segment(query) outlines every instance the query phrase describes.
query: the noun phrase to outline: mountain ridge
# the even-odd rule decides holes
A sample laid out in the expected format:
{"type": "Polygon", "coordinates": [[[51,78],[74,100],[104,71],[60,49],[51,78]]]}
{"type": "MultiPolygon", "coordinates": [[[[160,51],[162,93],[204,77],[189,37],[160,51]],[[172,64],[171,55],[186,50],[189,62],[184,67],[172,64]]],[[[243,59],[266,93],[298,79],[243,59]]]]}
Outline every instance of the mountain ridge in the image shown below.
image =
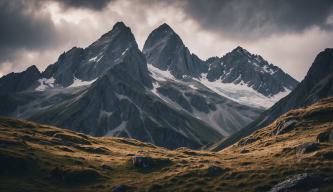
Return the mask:
{"type": "Polygon", "coordinates": [[[233,144],[243,137],[244,137],[274,121],[277,117],[290,110],[293,109],[307,106],[323,98],[333,95],[333,86],[332,82],[333,78],[333,48],[328,48],[319,53],[316,57],[313,63],[303,81],[288,95],[279,101],[269,109],[261,115],[253,122],[244,128],[242,132],[238,132],[223,141],[215,146],[214,150],[219,150],[233,144]]]}

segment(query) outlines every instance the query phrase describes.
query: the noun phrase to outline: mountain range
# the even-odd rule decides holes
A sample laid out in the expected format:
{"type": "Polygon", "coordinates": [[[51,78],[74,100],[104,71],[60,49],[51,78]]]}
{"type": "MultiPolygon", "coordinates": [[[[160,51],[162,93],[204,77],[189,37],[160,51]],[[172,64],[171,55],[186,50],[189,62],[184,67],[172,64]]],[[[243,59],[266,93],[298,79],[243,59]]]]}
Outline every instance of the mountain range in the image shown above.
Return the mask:
{"type": "Polygon", "coordinates": [[[58,126],[94,136],[108,136],[129,137],[172,149],[180,147],[199,148],[223,140],[236,133],[253,121],[265,110],[292,91],[298,85],[297,81],[277,67],[269,63],[260,56],[252,54],[243,48],[238,47],[221,57],[213,57],[204,61],[194,54],[190,52],[181,39],[171,27],[164,23],[152,32],[145,43],[142,51],[139,49],[131,29],[121,22],[117,22],[112,29],[86,48],[74,48],[60,55],[57,61],[47,67],[45,71],[41,72],[33,65],[21,73],[11,73],[2,77],[0,81],[0,114],[58,126]]]}

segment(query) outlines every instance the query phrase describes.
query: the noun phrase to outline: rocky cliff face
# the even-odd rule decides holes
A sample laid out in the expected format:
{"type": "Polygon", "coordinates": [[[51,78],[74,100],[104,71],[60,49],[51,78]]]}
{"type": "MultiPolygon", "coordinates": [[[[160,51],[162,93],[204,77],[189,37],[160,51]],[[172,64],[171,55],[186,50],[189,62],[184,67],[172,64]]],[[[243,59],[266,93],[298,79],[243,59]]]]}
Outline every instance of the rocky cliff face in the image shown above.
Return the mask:
{"type": "Polygon", "coordinates": [[[130,48],[124,55],[121,61],[111,68],[80,95],[68,100],[63,101],[37,113],[29,118],[40,122],[47,123],[63,127],[96,136],[110,136],[129,137],[163,146],[172,149],[183,146],[191,148],[197,148],[221,137],[219,133],[203,122],[183,112],[174,109],[157,98],[149,90],[152,86],[144,55],[138,49],[130,48]]]}
{"type": "Polygon", "coordinates": [[[162,70],[167,70],[171,72],[171,74],[177,78],[183,78],[187,76],[200,77],[201,72],[207,70],[207,66],[203,64],[201,60],[195,55],[190,53],[189,49],[184,45],[181,39],[167,24],[163,24],[151,33],[146,41],[142,52],[146,55],[148,63],[162,70]]]}
{"type": "Polygon", "coordinates": [[[260,56],[251,54],[245,49],[238,47],[221,58],[217,57],[212,57],[205,61],[202,60],[195,55],[190,53],[189,49],[185,46],[181,39],[169,25],[163,24],[153,31],[148,37],[143,48],[143,52],[146,56],[148,63],[161,70],[170,72],[170,74],[180,81],[193,78],[199,81],[214,92],[222,96],[230,99],[239,103],[253,107],[257,107],[268,108],[295,88],[298,82],[279,68],[269,63],[260,56]]]}
{"type": "Polygon", "coordinates": [[[39,71],[36,66],[33,65],[24,71],[20,73],[11,73],[0,78],[0,95],[3,94],[13,93],[35,88],[38,84],[38,79],[39,79],[41,75],[39,71]]]}
{"type": "Polygon", "coordinates": [[[53,78],[55,79],[55,83],[61,86],[66,87],[71,85],[77,79],[84,81],[90,81],[97,78],[110,68],[117,64],[125,54],[129,50],[133,48],[138,50],[138,47],[134,37],[129,27],[125,26],[123,22],[119,22],[114,25],[112,30],[105,34],[92,44],[85,49],[73,47],[70,51],[63,53],[55,64],[51,65],[43,72],[43,76],[48,79],[53,78]]]}
{"type": "Polygon", "coordinates": [[[207,78],[209,81],[213,81],[220,80],[221,83],[225,83],[244,84],[256,91],[268,97],[271,97],[281,92],[293,90],[296,86],[299,83],[289,75],[284,72],[278,67],[270,64],[259,55],[254,55],[250,53],[246,50],[240,47],[238,47],[232,51],[224,56],[220,58],[217,57],[208,59],[206,63],[209,67],[207,78]]]}

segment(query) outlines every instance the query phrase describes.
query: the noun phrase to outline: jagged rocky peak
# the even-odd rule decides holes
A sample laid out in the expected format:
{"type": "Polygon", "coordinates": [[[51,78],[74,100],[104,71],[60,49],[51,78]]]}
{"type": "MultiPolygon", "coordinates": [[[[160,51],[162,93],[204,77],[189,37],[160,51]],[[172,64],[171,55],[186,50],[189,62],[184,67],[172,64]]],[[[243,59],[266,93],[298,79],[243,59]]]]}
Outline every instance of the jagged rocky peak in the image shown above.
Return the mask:
{"type": "Polygon", "coordinates": [[[200,74],[207,68],[199,58],[195,55],[190,53],[190,52],[181,39],[177,33],[168,25],[164,23],[150,33],[144,45],[143,52],[146,56],[148,63],[153,65],[158,68],[162,70],[167,70],[171,72],[171,74],[177,78],[183,78],[186,76],[200,77],[200,74]]]}
{"type": "Polygon", "coordinates": [[[163,32],[163,33],[171,35],[175,35],[176,33],[174,31],[168,24],[164,23],[163,24],[159,26],[156,30],[159,31],[163,32]]]}
{"type": "Polygon", "coordinates": [[[56,63],[48,67],[43,74],[44,77],[48,79],[55,79],[55,84],[64,87],[72,85],[76,79],[83,81],[92,81],[104,74],[107,70],[111,68],[121,61],[124,56],[129,49],[138,49],[138,46],[130,28],[126,26],[123,22],[117,22],[110,31],[101,36],[100,38],[85,49],[75,47],[61,55],[56,63]]]}
{"type": "Polygon", "coordinates": [[[0,94],[6,94],[14,92],[18,92],[27,90],[32,89],[38,85],[37,80],[40,78],[41,74],[37,67],[35,65],[31,65],[33,66],[28,67],[25,71],[17,73],[12,72],[12,73],[6,75],[0,78],[0,94]]]}
{"type": "Polygon", "coordinates": [[[313,83],[317,83],[325,77],[333,74],[333,48],[328,48],[318,54],[315,59],[307,74],[305,78],[305,80],[310,81],[313,83]]]}
{"type": "Polygon", "coordinates": [[[280,68],[269,63],[259,55],[251,54],[249,51],[239,46],[221,58],[215,57],[209,59],[205,62],[209,66],[209,70],[207,74],[207,79],[210,81],[215,81],[219,80],[223,83],[245,84],[260,93],[268,97],[271,97],[279,93],[284,92],[288,92],[294,89],[298,83],[297,81],[287,74],[283,72],[280,68]]]}
{"type": "Polygon", "coordinates": [[[38,68],[34,65],[31,66],[26,69],[26,72],[36,74],[40,74],[40,72],[38,68]]]}
{"type": "Polygon", "coordinates": [[[137,47],[137,44],[134,36],[130,28],[127,26],[122,22],[117,22],[110,31],[102,35],[98,40],[88,47],[89,48],[95,48],[101,46],[107,46],[111,43],[123,42],[121,43],[124,44],[124,46],[128,46],[129,45],[137,47]]]}

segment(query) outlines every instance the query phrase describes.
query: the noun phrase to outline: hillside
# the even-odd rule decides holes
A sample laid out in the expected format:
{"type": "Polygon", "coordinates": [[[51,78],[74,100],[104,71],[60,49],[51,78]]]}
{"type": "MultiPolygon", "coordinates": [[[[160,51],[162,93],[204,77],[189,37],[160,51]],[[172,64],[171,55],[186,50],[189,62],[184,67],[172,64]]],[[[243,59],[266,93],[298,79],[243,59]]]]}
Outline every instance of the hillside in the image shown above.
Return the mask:
{"type": "Polygon", "coordinates": [[[304,79],[297,86],[292,92],[285,97],[280,100],[270,108],[264,112],[255,120],[241,130],[235,133],[229,137],[225,138],[218,142],[213,146],[214,150],[220,150],[233,144],[242,138],[249,135],[255,131],[268,125],[274,121],[277,118],[290,110],[310,105],[316,102],[321,99],[328,97],[333,96],[333,48],[328,48],[321,52],[317,55],[308,72],[304,79]]]}
{"type": "Polygon", "coordinates": [[[304,190],[308,189],[319,188],[323,191],[333,191],[333,142],[332,138],[333,120],[333,98],[329,98],[307,107],[291,111],[282,116],[268,126],[243,139],[236,144],[217,153],[206,151],[195,151],[184,148],[170,150],[131,139],[107,137],[97,138],[67,130],[35,123],[3,117],[0,118],[0,191],[114,191],[269,191],[284,191],[288,189],[304,190]]]}

